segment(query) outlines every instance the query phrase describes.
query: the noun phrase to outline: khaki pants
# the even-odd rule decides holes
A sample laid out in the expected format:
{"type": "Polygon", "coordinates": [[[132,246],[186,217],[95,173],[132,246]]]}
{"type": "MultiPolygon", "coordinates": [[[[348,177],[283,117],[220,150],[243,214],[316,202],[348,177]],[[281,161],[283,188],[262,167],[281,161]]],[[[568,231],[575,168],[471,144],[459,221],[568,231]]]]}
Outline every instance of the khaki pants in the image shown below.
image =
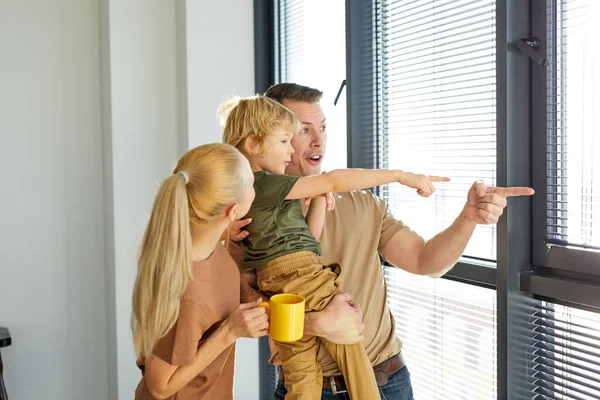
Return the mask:
{"type": "MultiPolygon", "coordinates": [[[[344,376],[350,397],[356,400],[371,400],[380,399],[379,391],[372,367],[362,344],[350,345],[336,345],[322,338],[306,335],[298,341],[291,343],[277,343],[281,358],[287,392],[286,400],[314,400],[321,399],[323,378],[321,368],[317,361],[317,340],[321,341],[337,363],[344,376]]],[[[276,258],[257,270],[258,287],[269,296],[282,293],[291,293],[303,296],[306,302],[306,312],[322,310],[339,291],[337,280],[339,273],[339,264],[324,266],[320,264],[318,256],[314,252],[303,251],[276,258]]]]}

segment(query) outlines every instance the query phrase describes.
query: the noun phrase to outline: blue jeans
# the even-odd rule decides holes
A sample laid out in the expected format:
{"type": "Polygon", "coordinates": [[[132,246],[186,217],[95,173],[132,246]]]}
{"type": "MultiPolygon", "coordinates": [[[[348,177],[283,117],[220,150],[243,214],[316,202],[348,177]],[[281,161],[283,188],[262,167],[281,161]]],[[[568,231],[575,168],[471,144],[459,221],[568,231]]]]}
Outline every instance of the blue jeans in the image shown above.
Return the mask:
{"type": "MultiPolygon", "coordinates": [[[[388,382],[386,385],[379,387],[382,400],[414,400],[413,392],[410,377],[410,373],[405,365],[403,368],[388,377],[388,382]]],[[[323,389],[321,400],[335,400],[350,399],[348,393],[342,393],[334,395],[330,389],[323,389]]],[[[274,393],[274,400],[284,400],[287,391],[283,383],[279,381],[274,393]]]]}

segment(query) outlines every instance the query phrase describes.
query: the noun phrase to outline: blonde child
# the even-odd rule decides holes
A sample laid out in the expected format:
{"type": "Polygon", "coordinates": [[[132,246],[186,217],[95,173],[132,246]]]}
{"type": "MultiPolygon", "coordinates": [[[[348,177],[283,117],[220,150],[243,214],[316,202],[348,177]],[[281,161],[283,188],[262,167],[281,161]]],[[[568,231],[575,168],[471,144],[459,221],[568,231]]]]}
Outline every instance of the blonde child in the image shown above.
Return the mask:
{"type": "MultiPolygon", "coordinates": [[[[397,182],[416,189],[421,196],[430,196],[434,190],[432,182],[449,180],[447,178],[431,177],[395,170],[364,170],[354,169],[338,170],[316,176],[302,177],[285,175],[284,171],[294,151],[290,142],[293,135],[300,130],[300,123],[292,112],[277,102],[261,95],[223,103],[219,111],[224,127],[223,140],[239,149],[248,159],[254,173],[256,197],[247,216],[253,219],[248,228],[250,235],[241,243],[245,253],[244,268],[248,270],[256,269],[259,289],[269,296],[280,293],[297,293],[306,298],[306,312],[322,310],[338,292],[337,277],[339,273],[339,265],[324,266],[319,262],[320,246],[318,242],[323,226],[326,206],[324,197],[317,197],[312,200],[305,218],[300,200],[333,192],[344,192],[397,182]]],[[[321,399],[322,373],[316,358],[317,337],[305,336],[296,343],[278,343],[288,392],[286,399],[321,399]]],[[[350,397],[357,400],[379,399],[379,392],[372,368],[362,345],[336,345],[322,338],[321,341],[336,361],[347,382],[350,397]]]]}
{"type": "Polygon", "coordinates": [[[258,302],[240,304],[239,287],[239,269],[220,242],[221,235],[230,222],[246,214],[254,197],[253,176],[247,159],[230,145],[220,143],[201,146],[191,150],[181,157],[172,175],[162,183],[155,199],[149,222],[141,246],[138,263],[138,272],[133,294],[132,328],[135,348],[142,377],[135,393],[136,400],[158,399],[232,399],[235,341],[240,337],[259,337],[267,334],[268,320],[265,309],[257,308],[258,302]]]}

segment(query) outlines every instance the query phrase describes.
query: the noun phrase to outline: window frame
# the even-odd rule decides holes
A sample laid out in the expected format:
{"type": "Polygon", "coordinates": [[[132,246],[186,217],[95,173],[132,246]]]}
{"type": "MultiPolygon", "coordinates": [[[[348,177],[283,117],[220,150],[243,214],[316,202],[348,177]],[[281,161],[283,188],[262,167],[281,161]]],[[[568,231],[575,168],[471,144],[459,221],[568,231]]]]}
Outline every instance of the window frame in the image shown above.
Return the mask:
{"type": "MultiPolygon", "coordinates": [[[[598,312],[600,308],[600,269],[594,267],[600,264],[600,252],[558,245],[546,246],[546,132],[545,73],[516,47],[517,40],[537,36],[542,44],[538,50],[544,56],[546,35],[546,1],[496,0],[497,38],[497,181],[499,186],[531,186],[537,191],[533,199],[510,199],[508,207],[497,225],[497,268],[465,256],[442,278],[494,289],[497,295],[497,351],[498,369],[497,398],[509,398],[536,394],[529,391],[535,382],[523,382],[523,376],[531,377],[535,355],[522,351],[523,343],[535,342],[534,332],[528,331],[533,314],[526,316],[522,312],[538,299],[598,312]]],[[[365,86],[364,58],[375,53],[377,30],[372,30],[374,37],[364,37],[365,29],[376,26],[373,11],[379,0],[346,0],[347,42],[346,66],[347,70],[346,88],[347,104],[348,167],[373,168],[377,163],[385,137],[378,134],[385,129],[381,116],[381,99],[378,95],[377,78],[365,86]]],[[[275,80],[277,71],[275,65],[275,6],[278,0],[254,0],[255,16],[255,61],[256,93],[264,92],[275,80]]],[[[262,399],[272,395],[272,380],[264,375],[262,366],[270,356],[266,340],[260,343],[262,399]]]]}
{"type": "MultiPolygon", "coordinates": [[[[546,129],[547,110],[546,105],[546,70],[540,65],[532,63],[531,85],[532,101],[531,109],[532,119],[532,180],[535,191],[533,217],[533,269],[521,276],[521,289],[541,298],[550,298],[568,305],[590,309],[600,310],[600,252],[582,247],[555,244],[546,242],[547,222],[547,184],[546,151],[548,143],[546,129]]],[[[539,38],[540,46],[537,50],[542,56],[546,56],[547,24],[547,1],[531,1],[532,19],[531,36],[539,38]]],[[[557,4],[558,0],[548,0],[557,4]]]]}
{"type": "MultiPolygon", "coordinates": [[[[385,125],[382,119],[385,110],[381,110],[382,102],[380,93],[381,78],[381,70],[374,73],[376,77],[372,82],[365,82],[363,61],[368,54],[380,64],[378,57],[375,40],[378,33],[375,18],[368,18],[369,13],[374,14],[374,8],[379,3],[375,0],[346,0],[347,34],[347,87],[348,168],[372,168],[379,165],[378,161],[385,141],[385,125]],[[364,32],[373,32],[374,37],[365,37],[364,32]],[[374,110],[369,113],[365,116],[365,110],[374,110]],[[373,115],[371,122],[366,116],[373,115]]],[[[462,257],[453,269],[444,275],[443,278],[488,288],[496,288],[496,269],[471,257],[462,257]]],[[[374,192],[378,195],[382,194],[382,188],[375,188],[374,192]]]]}
{"type": "MultiPolygon", "coordinates": [[[[378,162],[385,144],[385,124],[383,120],[385,109],[382,109],[381,88],[381,71],[374,72],[375,79],[370,82],[365,82],[365,60],[369,58],[376,59],[375,63],[380,69],[381,63],[377,53],[377,43],[373,43],[379,34],[376,23],[376,18],[368,18],[369,14],[373,15],[378,0],[346,0],[347,24],[347,76],[348,154],[348,167],[365,168],[382,167],[378,162]],[[373,110],[374,117],[370,122],[365,117],[365,110],[373,110]],[[366,37],[365,32],[372,32],[374,37],[366,37]]],[[[462,257],[457,264],[441,278],[490,289],[496,289],[498,269],[493,267],[494,263],[486,263],[471,257],[462,257]]],[[[498,370],[497,394],[498,398],[506,398],[505,391],[501,384],[500,370],[498,370]]],[[[506,324],[498,321],[498,336],[506,324]]],[[[499,346],[497,356],[499,363],[503,353],[499,346]]],[[[375,193],[380,196],[384,189],[375,187],[375,193]]],[[[395,268],[388,263],[385,263],[383,268],[395,268]]],[[[467,194],[465,191],[465,202],[467,194]]]]}
{"type": "MultiPolygon", "coordinates": [[[[546,70],[540,65],[532,64],[532,92],[534,100],[532,104],[532,135],[534,144],[532,149],[533,167],[532,171],[533,181],[533,188],[537,191],[534,200],[534,262],[536,266],[568,271],[575,273],[600,276],[600,251],[578,246],[573,246],[550,243],[546,242],[547,220],[546,203],[547,199],[546,152],[548,143],[546,131],[546,70]]],[[[546,2],[532,1],[532,36],[540,39],[540,46],[537,50],[542,56],[546,56],[547,27],[546,2]]],[[[556,0],[552,0],[556,5],[560,2],[556,0]]],[[[552,183],[556,184],[556,178],[552,183]]]]}
{"type": "MultiPolygon", "coordinates": [[[[530,104],[530,61],[515,46],[517,40],[528,37],[530,29],[530,5],[528,1],[514,0],[499,0],[496,5],[497,37],[496,47],[497,51],[497,152],[498,172],[497,181],[499,186],[531,186],[531,176],[522,172],[531,170],[530,104]]],[[[522,306],[528,302],[529,295],[519,291],[519,277],[522,272],[530,270],[532,266],[531,236],[532,226],[532,199],[509,199],[509,205],[497,225],[497,272],[498,370],[498,398],[510,398],[521,390],[527,390],[523,386],[522,377],[528,374],[527,367],[517,368],[513,366],[528,366],[533,359],[533,354],[515,351],[521,343],[533,341],[533,332],[527,331],[528,321],[519,314],[522,306]]]]}

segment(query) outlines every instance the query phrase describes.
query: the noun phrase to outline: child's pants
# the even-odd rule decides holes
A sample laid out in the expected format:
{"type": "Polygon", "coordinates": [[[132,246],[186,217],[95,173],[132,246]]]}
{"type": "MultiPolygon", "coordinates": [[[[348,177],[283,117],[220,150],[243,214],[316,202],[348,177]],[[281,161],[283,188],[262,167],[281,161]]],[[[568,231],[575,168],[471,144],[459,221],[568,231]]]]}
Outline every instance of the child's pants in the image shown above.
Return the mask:
{"type": "MultiPolygon", "coordinates": [[[[321,399],[323,377],[321,368],[317,361],[317,341],[319,338],[338,365],[343,374],[351,398],[357,400],[372,400],[381,399],[372,367],[362,344],[348,345],[336,345],[322,338],[304,335],[299,341],[291,343],[277,342],[282,361],[287,392],[286,400],[295,400],[299,399],[314,400],[321,399]]],[[[337,280],[340,265],[323,266],[314,252],[304,251],[286,255],[272,260],[257,270],[258,285],[261,291],[270,296],[282,293],[298,294],[305,298],[305,312],[321,311],[339,291],[337,280]]]]}

